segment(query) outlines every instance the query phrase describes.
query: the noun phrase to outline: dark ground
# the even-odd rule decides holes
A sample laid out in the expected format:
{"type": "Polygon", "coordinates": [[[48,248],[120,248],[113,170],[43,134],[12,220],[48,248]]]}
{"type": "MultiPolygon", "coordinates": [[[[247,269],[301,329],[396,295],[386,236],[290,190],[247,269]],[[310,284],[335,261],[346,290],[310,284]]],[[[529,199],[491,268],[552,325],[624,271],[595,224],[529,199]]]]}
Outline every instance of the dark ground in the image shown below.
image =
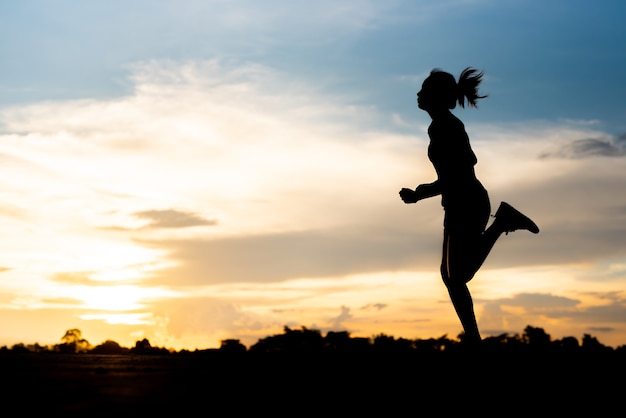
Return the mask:
{"type": "Polygon", "coordinates": [[[145,415],[242,416],[391,416],[400,414],[411,416],[453,416],[460,412],[485,416],[618,416],[623,413],[626,384],[626,363],[623,355],[572,356],[562,355],[522,356],[489,354],[367,355],[252,355],[248,353],[225,353],[217,351],[203,354],[141,355],[112,355],[33,353],[3,353],[0,358],[4,410],[12,410],[23,416],[60,413],[75,416],[145,415]]]}

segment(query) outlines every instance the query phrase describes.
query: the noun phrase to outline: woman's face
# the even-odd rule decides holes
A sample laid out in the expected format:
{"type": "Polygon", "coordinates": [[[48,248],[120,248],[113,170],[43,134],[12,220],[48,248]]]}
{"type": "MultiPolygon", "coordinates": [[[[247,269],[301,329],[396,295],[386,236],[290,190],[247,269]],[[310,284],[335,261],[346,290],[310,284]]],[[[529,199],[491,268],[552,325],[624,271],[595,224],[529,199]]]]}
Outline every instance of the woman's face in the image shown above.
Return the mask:
{"type": "Polygon", "coordinates": [[[427,110],[431,108],[433,104],[435,95],[433,93],[432,83],[427,82],[430,81],[427,79],[423,82],[421,90],[417,94],[417,103],[419,108],[423,110],[427,110]]]}
{"type": "Polygon", "coordinates": [[[418,108],[427,111],[450,109],[454,107],[454,100],[448,93],[447,86],[443,86],[439,80],[434,80],[430,77],[423,82],[421,90],[417,94],[417,100],[418,108]]]}

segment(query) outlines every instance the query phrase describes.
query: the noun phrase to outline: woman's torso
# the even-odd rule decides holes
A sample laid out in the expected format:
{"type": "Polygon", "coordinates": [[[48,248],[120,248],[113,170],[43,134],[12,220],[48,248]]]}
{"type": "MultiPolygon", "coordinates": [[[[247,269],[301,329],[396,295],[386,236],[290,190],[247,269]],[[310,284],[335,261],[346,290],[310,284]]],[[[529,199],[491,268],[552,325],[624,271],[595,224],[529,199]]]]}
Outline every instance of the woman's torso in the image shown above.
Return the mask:
{"type": "Polygon", "coordinates": [[[442,204],[444,208],[455,207],[459,205],[471,205],[473,199],[482,199],[485,193],[485,189],[476,177],[474,167],[477,163],[477,159],[470,145],[469,138],[461,121],[450,113],[449,117],[435,121],[430,125],[428,132],[430,139],[428,150],[428,156],[436,171],[442,192],[442,204]]]}

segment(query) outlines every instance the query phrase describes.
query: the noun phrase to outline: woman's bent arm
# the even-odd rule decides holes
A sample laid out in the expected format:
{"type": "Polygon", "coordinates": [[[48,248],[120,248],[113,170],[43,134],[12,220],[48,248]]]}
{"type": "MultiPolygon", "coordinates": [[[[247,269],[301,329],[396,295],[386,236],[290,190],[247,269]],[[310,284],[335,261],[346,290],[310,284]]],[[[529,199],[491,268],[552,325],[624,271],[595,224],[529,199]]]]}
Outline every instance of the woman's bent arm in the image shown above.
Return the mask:
{"type": "Polygon", "coordinates": [[[441,194],[441,187],[438,179],[436,182],[425,184],[421,184],[414,190],[407,188],[401,189],[400,194],[401,199],[406,203],[416,203],[417,201],[436,196],[441,194]]]}

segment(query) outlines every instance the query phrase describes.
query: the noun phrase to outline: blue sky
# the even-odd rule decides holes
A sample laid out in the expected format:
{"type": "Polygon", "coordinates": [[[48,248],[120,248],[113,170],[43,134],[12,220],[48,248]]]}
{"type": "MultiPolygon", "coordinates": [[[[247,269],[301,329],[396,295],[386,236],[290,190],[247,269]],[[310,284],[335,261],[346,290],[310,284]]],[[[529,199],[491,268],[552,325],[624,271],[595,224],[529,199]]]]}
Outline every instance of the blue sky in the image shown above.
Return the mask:
{"type": "Polygon", "coordinates": [[[234,63],[256,62],[281,70],[332,92],[352,92],[365,103],[405,114],[413,110],[406,103],[414,99],[408,91],[417,87],[401,80],[436,67],[456,72],[469,64],[486,70],[488,78],[485,87],[492,96],[487,108],[491,119],[514,120],[569,118],[599,120],[614,134],[626,132],[623,75],[626,70],[626,52],[623,47],[626,30],[622,24],[625,6],[620,1],[503,1],[443,1],[439,2],[393,1],[383,3],[350,1],[334,5],[324,2],[218,2],[187,1],[183,4],[166,1],[137,1],[83,2],[67,0],[5,2],[0,6],[3,42],[0,48],[4,64],[0,70],[2,93],[1,104],[56,98],[109,97],[128,91],[128,66],[134,62],[158,59],[189,60],[219,58],[234,63]]]}
{"type": "Polygon", "coordinates": [[[543,231],[537,236],[520,233],[507,235],[471,285],[482,333],[519,332],[527,325],[543,327],[556,337],[591,333],[610,345],[626,344],[626,256],[625,225],[626,92],[625,5],[618,1],[179,1],[116,1],[27,0],[2,2],[0,9],[0,192],[0,232],[9,239],[0,242],[0,344],[35,341],[56,343],[67,328],[78,327],[93,343],[110,337],[126,345],[146,336],[154,344],[193,348],[218,344],[221,338],[241,338],[246,344],[290,325],[346,330],[366,336],[381,332],[410,338],[457,334],[461,330],[438,274],[442,208],[435,199],[409,208],[398,201],[397,190],[433,180],[433,171],[426,157],[428,116],[416,108],[416,92],[431,69],[437,66],[456,75],[467,65],[486,71],[479,108],[454,110],[465,123],[479,158],[478,171],[496,206],[499,200],[510,201],[533,217],[543,231]]]}

